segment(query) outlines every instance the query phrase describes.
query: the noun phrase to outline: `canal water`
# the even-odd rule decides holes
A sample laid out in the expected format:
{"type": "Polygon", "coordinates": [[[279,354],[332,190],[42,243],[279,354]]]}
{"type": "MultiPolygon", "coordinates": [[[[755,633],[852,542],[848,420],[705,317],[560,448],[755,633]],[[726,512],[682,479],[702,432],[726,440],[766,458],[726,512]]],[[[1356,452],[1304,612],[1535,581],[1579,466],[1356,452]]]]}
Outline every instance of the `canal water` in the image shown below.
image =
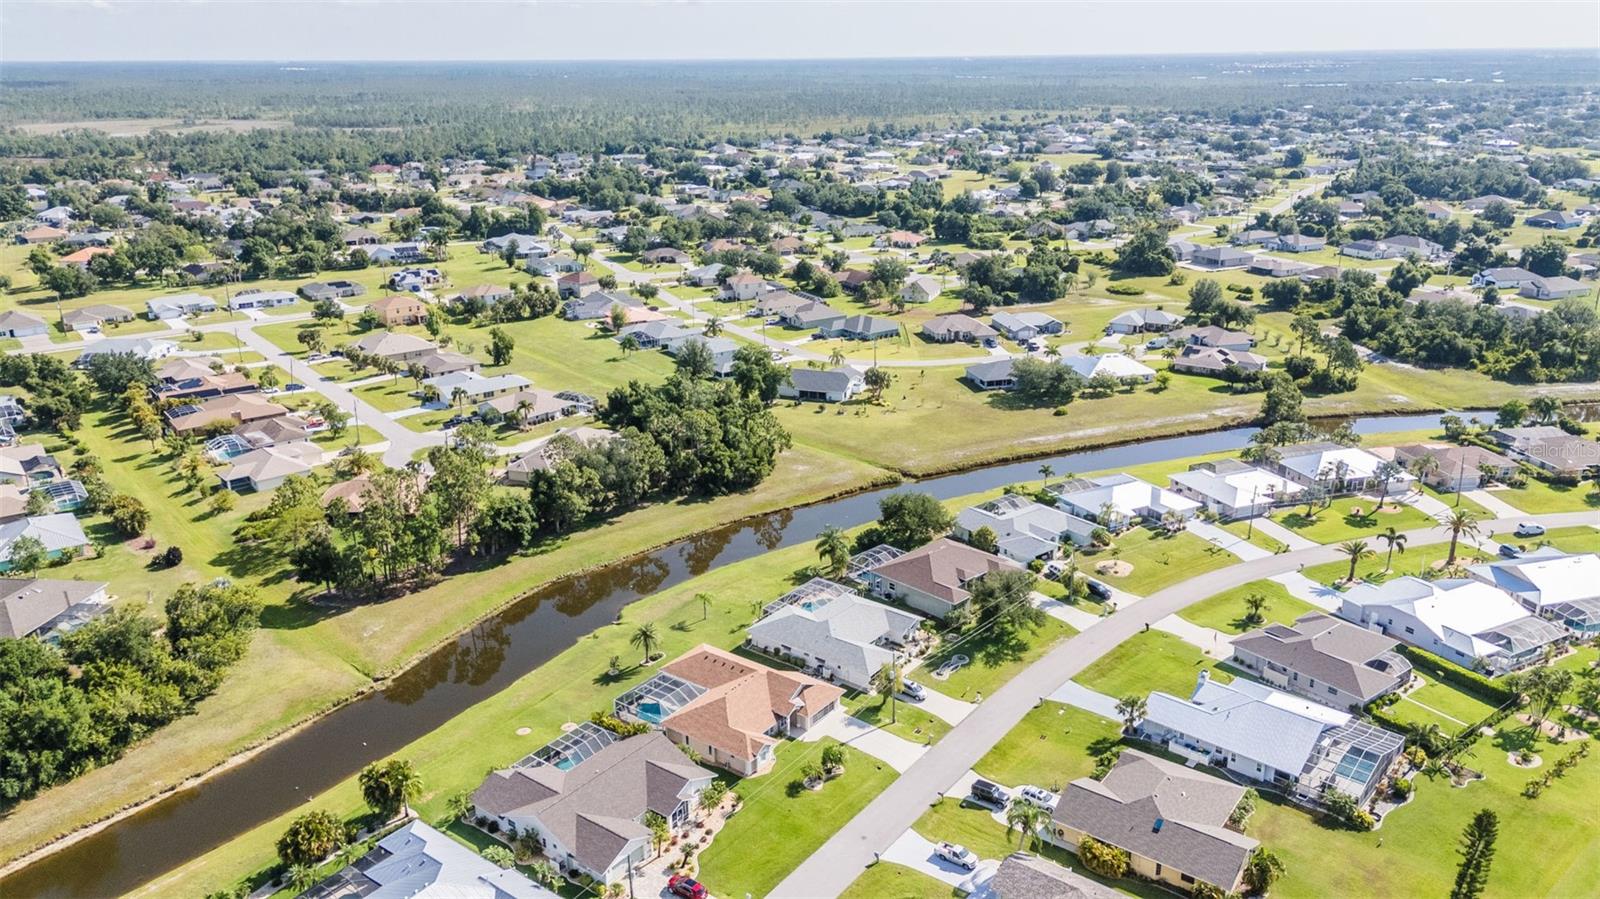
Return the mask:
{"type": "MultiPolygon", "coordinates": [[[[369,762],[395,752],[472,705],[504,689],[592,631],[611,622],[629,603],[713,569],[779,548],[811,541],[827,524],[852,527],[875,519],[879,500],[894,490],[915,489],[946,499],[1033,480],[1044,463],[1061,473],[1112,469],[1243,448],[1256,428],[1238,428],[1067,454],[942,476],[737,522],[594,571],[548,583],[471,629],[376,691],[346,705],[195,788],[176,793],[0,881],[0,897],[7,899],[58,899],[113,896],[132,889],[301,804],[353,774],[369,762]]],[[[1437,427],[1439,415],[1348,419],[1359,434],[1437,427]]],[[[1346,420],[1317,423],[1333,427],[1346,420]]]]}

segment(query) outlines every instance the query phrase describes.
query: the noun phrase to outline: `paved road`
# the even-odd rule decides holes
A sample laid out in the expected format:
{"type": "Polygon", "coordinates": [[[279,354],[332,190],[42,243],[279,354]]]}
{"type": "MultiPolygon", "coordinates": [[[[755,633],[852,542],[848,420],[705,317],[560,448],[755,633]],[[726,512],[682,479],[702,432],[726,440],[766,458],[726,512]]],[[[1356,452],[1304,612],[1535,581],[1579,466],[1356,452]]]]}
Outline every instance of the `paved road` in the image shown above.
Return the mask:
{"type": "MultiPolygon", "coordinates": [[[[1149,626],[1197,601],[1251,581],[1341,559],[1338,547],[1331,544],[1248,561],[1201,575],[1132,603],[1056,647],[995,692],[784,880],[771,895],[782,899],[839,896],[872,861],[877,853],[885,852],[950,785],[966,774],[997,741],[1016,726],[1041,697],[1049,695],[1116,646],[1149,626]]],[[[1600,524],[1600,513],[1580,512],[1498,519],[1481,523],[1485,533],[1513,527],[1520,521],[1535,520],[1549,528],[1600,524]]],[[[1408,532],[1408,545],[1413,547],[1448,542],[1449,534],[1441,527],[1434,527],[1408,532]]]]}

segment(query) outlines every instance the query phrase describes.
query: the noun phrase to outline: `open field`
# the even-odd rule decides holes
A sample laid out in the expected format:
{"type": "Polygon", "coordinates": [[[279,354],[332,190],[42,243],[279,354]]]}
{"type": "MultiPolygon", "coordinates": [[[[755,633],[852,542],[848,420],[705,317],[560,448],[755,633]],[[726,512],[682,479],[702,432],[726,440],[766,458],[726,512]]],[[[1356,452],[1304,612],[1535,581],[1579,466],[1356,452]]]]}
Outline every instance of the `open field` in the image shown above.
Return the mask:
{"type": "Polygon", "coordinates": [[[1084,551],[1080,565],[1085,571],[1113,586],[1140,595],[1146,595],[1199,574],[1235,563],[1238,559],[1230,553],[1186,531],[1169,534],[1138,526],[1118,534],[1110,549],[1092,553],[1084,551]],[[1099,566],[1108,563],[1125,563],[1133,567],[1125,576],[1100,571],[1099,566]]]}
{"type": "Polygon", "coordinates": [[[974,631],[959,642],[947,642],[934,651],[911,676],[925,686],[958,699],[977,701],[983,695],[991,694],[1019,671],[1044,654],[1056,643],[1076,633],[1072,627],[1052,617],[1048,617],[1036,628],[1022,628],[1010,634],[1000,635],[991,630],[974,631]],[[966,655],[971,660],[942,680],[932,677],[932,671],[956,654],[966,655]]]}
{"type": "Polygon", "coordinates": [[[1269,580],[1258,580],[1232,589],[1187,607],[1178,615],[1192,623],[1231,634],[1239,634],[1270,623],[1291,624],[1302,615],[1323,610],[1293,596],[1279,583],[1269,580]],[[1262,611],[1264,624],[1249,624],[1244,620],[1247,613],[1244,598],[1253,594],[1261,594],[1267,602],[1262,611]]]}
{"type": "Polygon", "coordinates": [[[1183,698],[1192,693],[1200,671],[1209,669],[1213,677],[1225,682],[1232,678],[1217,667],[1220,663],[1203,655],[1199,649],[1170,634],[1152,630],[1130,638],[1092,664],[1073,679],[1083,686],[1115,698],[1137,695],[1142,697],[1152,690],[1160,690],[1183,698]]]}

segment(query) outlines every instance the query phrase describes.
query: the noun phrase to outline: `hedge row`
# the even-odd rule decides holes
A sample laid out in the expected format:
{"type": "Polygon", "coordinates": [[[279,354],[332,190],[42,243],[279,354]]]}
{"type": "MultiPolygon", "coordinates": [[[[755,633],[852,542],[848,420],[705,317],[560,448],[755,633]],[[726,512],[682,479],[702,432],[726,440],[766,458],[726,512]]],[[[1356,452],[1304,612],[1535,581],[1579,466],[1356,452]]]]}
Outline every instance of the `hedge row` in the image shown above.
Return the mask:
{"type": "Polygon", "coordinates": [[[1440,682],[1449,684],[1474,695],[1488,704],[1499,707],[1520,699],[1508,689],[1481,674],[1469,670],[1438,656],[1408,644],[1401,643],[1397,650],[1410,661],[1414,669],[1431,676],[1440,682]]]}

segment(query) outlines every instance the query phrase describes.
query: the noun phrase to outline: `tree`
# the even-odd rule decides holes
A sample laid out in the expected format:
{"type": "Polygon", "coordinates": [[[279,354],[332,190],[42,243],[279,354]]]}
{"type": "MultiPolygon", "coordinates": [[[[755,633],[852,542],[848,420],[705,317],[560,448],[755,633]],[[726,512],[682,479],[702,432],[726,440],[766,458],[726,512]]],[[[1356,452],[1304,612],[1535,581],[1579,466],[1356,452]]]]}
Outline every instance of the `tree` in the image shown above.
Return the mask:
{"type": "Polygon", "coordinates": [[[702,609],[702,621],[708,620],[709,616],[709,611],[714,603],[714,598],[710,593],[700,592],[695,594],[695,599],[700,605],[702,609]]]}
{"type": "Polygon", "coordinates": [[[1019,849],[1024,841],[1031,839],[1031,846],[1037,850],[1041,842],[1040,831],[1051,819],[1051,811],[1030,802],[1020,801],[1012,801],[1006,811],[1007,829],[1007,838],[1015,830],[1019,832],[1019,849]]]}
{"type": "Polygon", "coordinates": [[[891,723],[897,722],[897,709],[898,695],[903,691],[903,677],[900,663],[896,661],[883,664],[873,675],[869,685],[880,697],[879,707],[886,698],[891,704],[891,723]]]}
{"type": "Polygon", "coordinates": [[[790,370],[774,361],[768,351],[756,345],[748,344],[740,347],[735,352],[730,373],[734,383],[745,397],[755,398],[764,403],[769,403],[776,399],[780,388],[790,382],[790,370]]]}
{"type": "Polygon", "coordinates": [[[993,529],[986,525],[972,532],[968,542],[975,548],[991,553],[997,552],[998,542],[997,535],[993,529]]]}
{"type": "Polygon", "coordinates": [[[388,821],[403,813],[407,813],[410,801],[418,797],[421,791],[421,779],[411,762],[403,759],[392,759],[382,763],[372,762],[360,772],[358,779],[363,798],[370,809],[384,821],[388,821]]]}
{"type": "MultiPolygon", "coordinates": [[[[1384,460],[1375,470],[1374,477],[1378,482],[1378,509],[1381,510],[1388,494],[1388,485],[1405,472],[1401,465],[1389,460],[1384,460]]],[[[1396,502],[1397,506],[1399,502],[1397,498],[1396,502]]]]}
{"type": "Polygon", "coordinates": [[[1450,899],[1477,899],[1485,889],[1494,855],[1498,831],[1498,815],[1490,809],[1483,809],[1478,812],[1463,831],[1459,853],[1462,859],[1450,895],[1450,899]]]}
{"type": "Polygon", "coordinates": [[[894,376],[891,372],[880,367],[874,366],[865,372],[863,378],[865,385],[868,389],[871,401],[876,404],[881,401],[884,391],[892,384],[894,376]]]}
{"type": "Polygon", "coordinates": [[[1035,575],[1024,569],[1006,569],[989,572],[966,584],[971,596],[970,604],[981,624],[993,627],[996,633],[1009,633],[1022,626],[1037,627],[1045,621],[1046,613],[1032,602],[1032,591],[1035,584],[1035,575]]]}
{"type": "Polygon", "coordinates": [[[1379,534],[1377,538],[1385,543],[1387,550],[1385,570],[1392,571],[1392,558],[1397,549],[1403,556],[1407,541],[1406,535],[1399,532],[1391,525],[1384,532],[1379,534]]]}
{"type": "Polygon", "coordinates": [[[820,756],[821,763],[825,770],[837,770],[843,768],[846,756],[842,745],[835,743],[829,743],[824,747],[820,756]]]}
{"type": "Polygon", "coordinates": [[[489,331],[490,338],[489,347],[489,352],[492,364],[499,366],[507,365],[511,359],[515,344],[515,340],[509,334],[499,327],[492,327],[489,331]]]}
{"type": "Polygon", "coordinates": [[[921,546],[949,530],[955,521],[943,504],[929,494],[917,492],[895,492],[880,500],[879,538],[883,542],[907,551],[921,546]]]}
{"type": "Polygon", "coordinates": [[[296,817],[278,840],[276,846],[279,857],[286,866],[307,865],[316,865],[339,849],[344,843],[344,826],[339,819],[327,811],[315,810],[296,817]]]}
{"type": "Polygon", "coordinates": [[[118,494],[112,499],[109,511],[111,521],[118,531],[127,536],[134,537],[141,535],[149,525],[150,514],[147,508],[135,497],[125,494],[118,494]]]}
{"type": "Polygon", "coordinates": [[[1349,568],[1346,580],[1349,584],[1354,582],[1358,563],[1375,555],[1366,542],[1362,540],[1353,540],[1340,544],[1339,553],[1349,558],[1349,568]]]}
{"type": "Polygon", "coordinates": [[[1265,611],[1269,607],[1266,596],[1259,592],[1252,592],[1243,599],[1246,609],[1245,621],[1251,625],[1259,625],[1265,621],[1265,611]]]}
{"type": "Polygon", "coordinates": [[[819,535],[815,546],[819,559],[823,562],[825,575],[832,578],[842,578],[847,572],[851,556],[850,545],[842,529],[835,525],[827,525],[819,535]]]}
{"type": "Polygon", "coordinates": [[[653,850],[658,856],[662,849],[671,837],[671,828],[665,817],[652,810],[647,810],[643,820],[644,825],[650,830],[653,850]]]}
{"type": "Polygon", "coordinates": [[[1450,533],[1451,537],[1448,556],[1446,562],[1446,567],[1454,566],[1456,559],[1459,540],[1464,536],[1475,537],[1480,534],[1480,529],[1477,516],[1469,510],[1458,508],[1451,511],[1450,516],[1443,524],[1450,533]]]}
{"type": "Polygon", "coordinates": [[[1113,270],[1123,274],[1137,276],[1165,276],[1173,272],[1174,260],[1166,245],[1166,231],[1149,223],[1139,227],[1117,250],[1112,265],[1113,270]]]}
{"type": "Polygon", "coordinates": [[[903,261],[893,257],[881,257],[873,262],[870,273],[870,280],[880,286],[886,294],[895,294],[901,289],[909,274],[909,269],[903,261]]]}
{"type": "Polygon", "coordinates": [[[1523,248],[1518,265],[1536,275],[1543,277],[1552,277],[1561,275],[1565,270],[1569,247],[1564,243],[1547,236],[1535,245],[1523,248]]]}
{"type": "Polygon", "coordinates": [[[658,633],[653,623],[645,622],[638,626],[630,637],[630,645],[640,648],[643,654],[642,664],[649,664],[659,640],[658,633]]]}
{"type": "Polygon", "coordinates": [[[1502,428],[1511,428],[1521,426],[1528,416],[1529,412],[1528,404],[1520,400],[1513,399],[1508,401],[1501,406],[1496,413],[1496,424],[1502,428]]]}
{"type": "Polygon", "coordinates": [[[1124,732],[1131,733],[1141,720],[1145,717],[1147,710],[1146,700],[1142,697],[1135,695],[1129,695],[1119,700],[1116,705],[1116,711],[1122,718],[1124,725],[1124,732]]]}
{"type": "Polygon", "coordinates": [[[15,539],[12,544],[10,556],[11,570],[24,575],[30,575],[42,568],[49,560],[48,553],[42,541],[30,535],[23,535],[15,539]]]}
{"type": "Polygon", "coordinates": [[[1130,862],[1129,852],[1091,838],[1085,835],[1079,843],[1078,858],[1088,870],[1105,878],[1114,880],[1126,875],[1130,862]]]}
{"type": "Polygon", "coordinates": [[[692,380],[708,380],[715,374],[715,360],[708,344],[704,340],[692,339],[684,342],[679,349],[675,359],[676,370],[692,380]]]}
{"type": "Polygon", "coordinates": [[[1267,388],[1258,415],[1258,420],[1264,427],[1284,422],[1300,422],[1304,420],[1303,397],[1299,388],[1288,374],[1283,372],[1273,372],[1266,379],[1267,388]]]}
{"type": "Polygon", "coordinates": [[[1266,848],[1258,846],[1251,853],[1243,873],[1244,881],[1252,893],[1258,895],[1265,895],[1273,884],[1285,874],[1285,867],[1280,858],[1266,848]]]}
{"type": "Polygon", "coordinates": [[[1563,411],[1563,401],[1558,397],[1551,394],[1541,394],[1534,397],[1529,403],[1529,409],[1539,423],[1550,423],[1560,419],[1563,411]]]}

